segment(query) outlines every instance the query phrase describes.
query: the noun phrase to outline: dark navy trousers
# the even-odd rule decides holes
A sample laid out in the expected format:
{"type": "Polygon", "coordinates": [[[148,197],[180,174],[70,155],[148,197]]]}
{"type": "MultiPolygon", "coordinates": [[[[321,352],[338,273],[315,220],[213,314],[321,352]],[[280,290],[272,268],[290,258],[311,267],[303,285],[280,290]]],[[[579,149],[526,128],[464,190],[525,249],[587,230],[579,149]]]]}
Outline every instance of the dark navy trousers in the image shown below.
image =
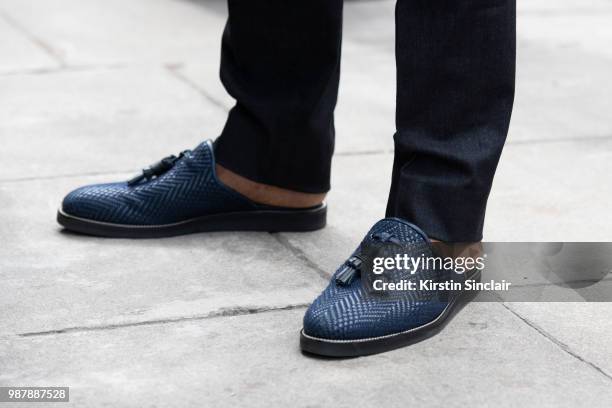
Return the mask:
{"type": "MultiPolygon", "coordinates": [[[[387,207],[387,216],[396,216],[417,224],[433,238],[451,242],[468,242],[481,240],[487,199],[508,129],[514,97],[516,32],[516,0],[397,0],[395,17],[397,82],[395,150],[392,181],[387,207]]],[[[229,17],[222,40],[221,79],[227,90],[237,101],[215,146],[217,158],[220,164],[252,180],[302,192],[319,193],[329,191],[331,160],[334,147],[334,114],[339,84],[343,0],[229,0],[229,17]]]]}

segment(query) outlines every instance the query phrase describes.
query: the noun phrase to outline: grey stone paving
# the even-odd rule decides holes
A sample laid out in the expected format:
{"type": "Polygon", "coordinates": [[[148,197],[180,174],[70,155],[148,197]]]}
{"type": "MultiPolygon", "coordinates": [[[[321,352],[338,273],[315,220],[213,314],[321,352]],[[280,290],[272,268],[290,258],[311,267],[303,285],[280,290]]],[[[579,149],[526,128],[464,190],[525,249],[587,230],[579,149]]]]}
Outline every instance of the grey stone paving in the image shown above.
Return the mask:
{"type": "Polygon", "coordinates": [[[173,153],[195,146],[204,136],[211,137],[221,131],[223,112],[219,107],[204,102],[203,98],[175,77],[165,67],[155,66],[150,68],[96,68],[72,71],[66,70],[40,75],[31,74],[0,76],[0,88],[3,94],[0,98],[0,118],[3,134],[11,135],[2,144],[10,153],[7,166],[0,176],[0,180],[111,172],[133,170],[173,153]],[[66,160],[67,152],[72,152],[70,160],[66,160]],[[143,165],[134,165],[135,160],[143,165]]]}
{"type": "MultiPolygon", "coordinates": [[[[328,406],[367,407],[375,404],[393,406],[612,406],[612,374],[610,304],[470,304],[439,337],[383,355],[344,361],[316,360],[300,355],[297,336],[305,307],[326,283],[325,277],[350,253],[368,227],[383,215],[390,174],[394,109],[393,1],[346,1],[342,77],[337,116],[337,153],[335,157],[328,228],[311,234],[223,233],[144,241],[87,238],[61,232],[53,219],[60,199],[68,190],[85,183],[124,179],[143,165],[218,135],[232,102],[218,81],[219,40],[226,14],[224,0],[48,0],[0,0],[0,147],[4,160],[0,183],[0,385],[70,385],[72,406],[328,406]]],[[[611,87],[609,80],[612,2],[604,0],[533,0],[519,3],[519,61],[516,106],[508,144],[501,161],[489,205],[485,236],[486,240],[611,240],[612,220],[610,213],[612,156],[611,87]]]]}
{"type": "Polygon", "coordinates": [[[612,397],[609,380],[596,369],[560,350],[558,346],[511,314],[501,304],[474,304],[445,329],[444,335],[406,349],[366,358],[340,361],[305,358],[298,351],[294,336],[300,327],[301,310],[209,319],[105,330],[25,337],[0,341],[0,358],[8,360],[2,376],[12,383],[52,383],[72,384],[75,389],[73,401],[76,406],[96,406],[95,400],[110,406],[140,405],[144,402],[149,406],[262,406],[329,406],[352,407],[424,405],[460,407],[471,406],[606,407],[612,397]]]}

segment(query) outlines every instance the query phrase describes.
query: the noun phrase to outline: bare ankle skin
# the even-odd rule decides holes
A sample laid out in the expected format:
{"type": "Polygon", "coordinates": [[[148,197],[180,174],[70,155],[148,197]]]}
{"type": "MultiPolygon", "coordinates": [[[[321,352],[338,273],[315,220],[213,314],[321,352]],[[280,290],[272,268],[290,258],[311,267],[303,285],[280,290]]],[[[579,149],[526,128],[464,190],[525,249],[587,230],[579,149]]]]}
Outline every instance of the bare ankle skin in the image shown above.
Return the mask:
{"type": "Polygon", "coordinates": [[[294,191],[252,181],[237,174],[217,164],[216,171],[218,179],[227,186],[245,196],[256,203],[268,205],[292,208],[306,208],[316,206],[322,203],[325,198],[326,194],[313,194],[294,191]]]}
{"type": "Polygon", "coordinates": [[[432,239],[431,242],[436,252],[440,255],[446,257],[456,258],[461,257],[470,257],[475,258],[483,255],[483,249],[482,242],[462,243],[448,243],[437,240],[432,239]]]}

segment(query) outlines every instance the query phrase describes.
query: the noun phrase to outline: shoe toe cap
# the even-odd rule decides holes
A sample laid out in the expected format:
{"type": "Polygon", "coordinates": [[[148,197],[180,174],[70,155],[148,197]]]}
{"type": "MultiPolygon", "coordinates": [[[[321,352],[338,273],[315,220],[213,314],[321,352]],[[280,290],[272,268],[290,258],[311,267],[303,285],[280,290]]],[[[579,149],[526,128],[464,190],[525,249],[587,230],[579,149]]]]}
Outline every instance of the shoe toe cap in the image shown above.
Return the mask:
{"type": "Polygon", "coordinates": [[[326,310],[316,307],[316,304],[312,304],[308,309],[305,314],[303,322],[303,330],[306,335],[319,338],[330,339],[339,339],[344,337],[339,322],[331,316],[330,310],[326,310]]]}
{"type": "Polygon", "coordinates": [[[332,340],[354,340],[367,339],[399,333],[429,323],[442,313],[446,303],[433,300],[429,301],[417,302],[403,297],[388,299],[367,298],[364,293],[354,288],[342,292],[328,289],[309,307],[304,317],[303,328],[306,335],[318,338],[332,340]]]}
{"type": "Polygon", "coordinates": [[[125,183],[114,183],[112,184],[98,184],[81,187],[69,193],[62,201],[61,209],[65,214],[76,217],[100,221],[105,221],[110,222],[114,221],[110,215],[116,212],[117,208],[121,203],[118,196],[122,188],[125,183]]]}
{"type": "Polygon", "coordinates": [[[351,340],[369,337],[371,329],[375,329],[375,322],[368,322],[367,319],[363,319],[362,312],[364,311],[362,299],[354,288],[338,291],[332,283],[310,306],[306,312],[304,317],[303,324],[304,333],[309,336],[323,339],[336,340],[351,340]]]}

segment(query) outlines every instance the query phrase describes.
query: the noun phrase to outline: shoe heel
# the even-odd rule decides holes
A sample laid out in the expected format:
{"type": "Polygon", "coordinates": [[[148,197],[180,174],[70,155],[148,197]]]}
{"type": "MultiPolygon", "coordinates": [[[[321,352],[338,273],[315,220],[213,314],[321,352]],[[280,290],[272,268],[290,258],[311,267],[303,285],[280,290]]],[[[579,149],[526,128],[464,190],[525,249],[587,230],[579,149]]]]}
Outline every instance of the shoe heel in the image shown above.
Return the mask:
{"type": "Polygon", "coordinates": [[[260,214],[256,223],[258,224],[256,229],[263,229],[272,232],[303,232],[312,231],[324,228],[326,226],[327,210],[327,206],[324,204],[320,206],[310,209],[290,211],[275,211],[260,214]]]}

